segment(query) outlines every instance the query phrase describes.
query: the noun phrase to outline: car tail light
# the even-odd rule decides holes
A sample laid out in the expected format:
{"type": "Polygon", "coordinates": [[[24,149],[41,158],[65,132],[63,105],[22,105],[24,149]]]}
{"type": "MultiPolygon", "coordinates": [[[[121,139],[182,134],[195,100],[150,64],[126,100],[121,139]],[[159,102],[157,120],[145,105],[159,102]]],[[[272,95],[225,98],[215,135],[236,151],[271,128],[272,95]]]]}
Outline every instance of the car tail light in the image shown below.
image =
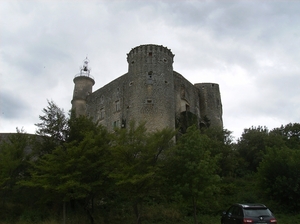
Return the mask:
{"type": "Polygon", "coordinates": [[[244,218],[243,220],[243,224],[253,223],[252,222],[254,221],[252,219],[244,218]]]}
{"type": "Polygon", "coordinates": [[[270,219],[270,223],[277,224],[277,220],[273,218],[274,219],[270,219]]]}

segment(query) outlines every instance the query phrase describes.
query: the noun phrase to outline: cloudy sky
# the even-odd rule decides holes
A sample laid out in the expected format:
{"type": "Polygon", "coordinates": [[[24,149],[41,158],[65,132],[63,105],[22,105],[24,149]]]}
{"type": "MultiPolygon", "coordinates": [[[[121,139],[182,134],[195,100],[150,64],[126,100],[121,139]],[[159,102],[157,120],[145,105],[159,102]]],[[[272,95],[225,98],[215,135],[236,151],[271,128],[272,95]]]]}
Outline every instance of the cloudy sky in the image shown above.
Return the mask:
{"type": "Polygon", "coordinates": [[[187,1],[181,0],[44,0],[38,1],[24,0],[0,0],[0,132],[16,132],[16,127],[22,128],[28,133],[34,133],[36,128],[34,124],[39,122],[39,116],[47,105],[47,100],[52,100],[67,113],[71,107],[72,92],[74,87],[73,80],[87,55],[90,61],[91,73],[95,78],[94,91],[128,71],[126,55],[132,48],[144,44],[156,44],[168,47],[175,55],[173,68],[193,83],[212,82],[220,84],[223,109],[224,128],[232,131],[235,138],[239,138],[245,128],[261,125],[271,129],[290,123],[300,123],[300,1],[252,0],[187,1]]]}

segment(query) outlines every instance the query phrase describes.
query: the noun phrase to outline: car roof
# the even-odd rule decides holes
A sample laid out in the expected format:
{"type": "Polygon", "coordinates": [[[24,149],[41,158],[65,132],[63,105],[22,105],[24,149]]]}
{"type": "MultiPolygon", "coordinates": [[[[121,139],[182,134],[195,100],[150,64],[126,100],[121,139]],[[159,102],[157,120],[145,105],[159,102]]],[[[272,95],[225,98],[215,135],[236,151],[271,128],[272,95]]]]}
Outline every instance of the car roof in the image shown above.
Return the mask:
{"type": "Polygon", "coordinates": [[[246,203],[240,204],[242,203],[237,203],[236,205],[241,207],[244,208],[267,208],[264,204],[256,203],[246,203]]]}

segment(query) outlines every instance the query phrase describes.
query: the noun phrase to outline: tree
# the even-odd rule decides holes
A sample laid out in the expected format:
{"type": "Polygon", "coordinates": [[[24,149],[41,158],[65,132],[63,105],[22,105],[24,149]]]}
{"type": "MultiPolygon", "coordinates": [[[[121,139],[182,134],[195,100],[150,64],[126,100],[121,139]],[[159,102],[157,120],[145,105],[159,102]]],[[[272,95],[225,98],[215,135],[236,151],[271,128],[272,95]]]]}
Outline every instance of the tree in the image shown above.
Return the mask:
{"type": "Polygon", "coordinates": [[[236,148],[240,156],[243,160],[240,167],[244,167],[244,173],[251,172],[256,172],[257,168],[263,157],[266,152],[266,147],[280,147],[284,146],[284,142],[280,136],[276,135],[270,133],[267,127],[257,126],[259,127],[252,127],[248,129],[244,129],[241,137],[236,144],[236,148]]]}
{"type": "Polygon", "coordinates": [[[16,189],[18,181],[23,179],[26,175],[28,166],[28,162],[30,158],[30,154],[28,146],[29,142],[31,136],[26,134],[23,130],[17,129],[17,133],[9,136],[7,140],[2,140],[0,147],[0,187],[1,197],[3,201],[8,198],[9,194],[10,196],[16,195],[17,189],[16,189]]]}
{"type": "Polygon", "coordinates": [[[79,143],[80,142],[84,139],[87,132],[92,132],[97,133],[99,130],[99,124],[94,122],[93,121],[91,118],[87,118],[86,116],[82,116],[82,115],[77,117],[73,110],[71,113],[70,119],[68,121],[68,135],[66,139],[66,142],[70,142],[75,141],[79,143]]]}
{"type": "Polygon", "coordinates": [[[281,207],[286,206],[288,210],[291,210],[296,212],[300,212],[300,177],[299,173],[300,169],[300,150],[293,150],[286,147],[278,148],[268,148],[267,152],[259,166],[258,170],[259,184],[261,191],[265,194],[271,199],[281,204],[281,207]]]}
{"type": "Polygon", "coordinates": [[[112,171],[109,176],[114,179],[116,186],[116,190],[121,198],[122,197],[129,201],[133,207],[133,209],[136,219],[136,223],[140,224],[142,215],[141,207],[145,198],[154,197],[157,193],[157,185],[160,181],[159,172],[160,164],[164,157],[164,153],[170,146],[172,144],[175,132],[169,129],[165,129],[152,133],[148,133],[143,123],[136,126],[134,122],[130,122],[128,129],[115,129],[114,137],[111,149],[112,163],[111,162],[112,171]]]}
{"type": "Polygon", "coordinates": [[[290,123],[284,126],[282,124],[281,127],[277,128],[274,128],[270,133],[275,135],[278,137],[282,137],[282,138],[285,143],[285,145],[291,149],[300,149],[300,124],[298,123],[290,123]]]}
{"type": "MultiPolygon", "coordinates": [[[[198,117],[196,115],[189,111],[183,111],[185,112],[181,112],[177,118],[176,116],[176,123],[175,125],[178,130],[179,137],[181,136],[179,135],[186,133],[187,128],[193,125],[197,125],[198,123],[198,117]]],[[[207,118],[206,115],[205,118],[207,118]]]]}
{"type": "Polygon", "coordinates": [[[197,214],[198,212],[197,207],[206,199],[213,196],[217,189],[217,182],[219,181],[219,177],[217,174],[217,164],[218,156],[211,156],[211,140],[206,135],[202,135],[197,127],[194,125],[187,129],[186,134],[182,135],[177,144],[173,153],[173,155],[170,159],[170,164],[168,168],[171,182],[177,193],[187,200],[191,201],[193,209],[194,223],[197,224],[197,214]]]}
{"type": "Polygon", "coordinates": [[[35,133],[42,136],[46,136],[54,138],[59,141],[65,141],[67,137],[68,130],[67,119],[64,113],[63,109],[59,108],[53,101],[48,101],[48,106],[41,111],[45,114],[39,116],[41,123],[37,123],[36,125],[39,129],[35,133]]]}
{"type": "Polygon", "coordinates": [[[43,137],[43,141],[36,141],[36,147],[39,151],[38,154],[41,155],[46,153],[50,153],[52,150],[66,141],[68,137],[69,132],[68,119],[65,114],[63,110],[56,105],[53,101],[48,101],[48,106],[41,111],[45,114],[38,117],[42,122],[35,124],[38,128],[36,134],[43,137]]]}
{"type": "Polygon", "coordinates": [[[94,198],[99,197],[103,198],[107,189],[108,179],[108,175],[106,167],[109,153],[109,146],[110,138],[107,130],[103,127],[93,123],[91,119],[84,117],[79,117],[72,121],[72,127],[82,131],[80,135],[82,139],[70,141],[58,146],[49,154],[45,154],[32,163],[33,168],[30,170],[31,178],[22,182],[23,185],[33,187],[39,187],[52,194],[52,198],[60,198],[64,202],[68,202],[76,200],[82,200],[86,203],[84,205],[92,223],[94,222],[93,211],[94,198]],[[90,130],[88,129],[92,126],[94,127],[90,130]]]}
{"type": "Polygon", "coordinates": [[[236,171],[238,168],[239,164],[239,160],[237,151],[234,149],[234,145],[233,141],[232,132],[226,129],[212,128],[207,128],[201,127],[200,131],[202,135],[206,135],[210,140],[211,144],[211,155],[221,157],[218,161],[218,174],[222,177],[232,177],[236,175],[236,171]]]}

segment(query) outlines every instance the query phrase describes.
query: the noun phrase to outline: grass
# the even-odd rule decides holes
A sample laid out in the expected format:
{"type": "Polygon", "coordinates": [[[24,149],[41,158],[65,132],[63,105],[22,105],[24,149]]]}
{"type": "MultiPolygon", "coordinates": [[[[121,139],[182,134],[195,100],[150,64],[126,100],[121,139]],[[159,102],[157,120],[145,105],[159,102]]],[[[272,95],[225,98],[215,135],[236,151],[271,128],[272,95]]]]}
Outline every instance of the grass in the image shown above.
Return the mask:
{"type": "Polygon", "coordinates": [[[293,224],[300,223],[300,216],[299,214],[295,215],[279,214],[276,215],[277,223],[280,224],[293,224]]]}
{"type": "MultiPolygon", "coordinates": [[[[278,224],[291,224],[300,223],[300,214],[295,215],[281,214],[277,214],[276,216],[278,224]]],[[[199,224],[220,224],[220,216],[219,216],[200,215],[198,219],[199,224]]],[[[89,224],[89,223],[85,218],[75,217],[72,219],[68,219],[65,224],[89,224]]],[[[43,221],[35,222],[33,223],[44,224],[61,224],[63,220],[59,220],[51,219],[51,218],[43,221]]],[[[24,221],[16,221],[12,222],[6,221],[0,221],[0,224],[31,224],[34,222],[30,221],[26,221],[22,220],[24,221]]],[[[187,217],[183,220],[179,220],[181,221],[176,222],[176,224],[192,224],[194,223],[192,217],[187,217]]],[[[165,222],[156,222],[146,221],[142,223],[145,224],[165,224],[165,222]]],[[[94,223],[101,224],[105,224],[96,222],[94,223]]],[[[120,223],[115,223],[118,224],[120,223]]]]}
{"type": "MultiPolygon", "coordinates": [[[[171,210],[166,210],[162,208],[160,211],[165,211],[160,213],[150,211],[152,210],[146,212],[147,215],[143,221],[143,224],[194,224],[193,217],[189,216],[185,217],[181,216],[173,211],[171,210]],[[169,214],[165,214],[166,211],[169,214]]],[[[51,217],[42,221],[38,218],[32,218],[33,214],[29,213],[28,216],[21,216],[18,220],[14,220],[2,221],[0,219],[0,224],[61,224],[63,223],[62,219],[51,217]],[[31,218],[29,216],[32,215],[31,218]]],[[[277,219],[277,224],[291,224],[300,223],[300,214],[292,215],[288,214],[279,213],[275,215],[277,219]]],[[[67,217],[66,224],[89,224],[89,221],[85,215],[76,213],[71,216],[67,217]]],[[[218,215],[213,216],[209,215],[198,215],[198,224],[220,224],[220,216],[218,215]]],[[[95,224],[106,224],[101,217],[95,218],[95,224]]],[[[121,219],[115,219],[113,220],[109,219],[111,224],[119,224],[121,219]]],[[[128,219],[126,220],[123,219],[124,222],[127,223],[128,219]]]]}

